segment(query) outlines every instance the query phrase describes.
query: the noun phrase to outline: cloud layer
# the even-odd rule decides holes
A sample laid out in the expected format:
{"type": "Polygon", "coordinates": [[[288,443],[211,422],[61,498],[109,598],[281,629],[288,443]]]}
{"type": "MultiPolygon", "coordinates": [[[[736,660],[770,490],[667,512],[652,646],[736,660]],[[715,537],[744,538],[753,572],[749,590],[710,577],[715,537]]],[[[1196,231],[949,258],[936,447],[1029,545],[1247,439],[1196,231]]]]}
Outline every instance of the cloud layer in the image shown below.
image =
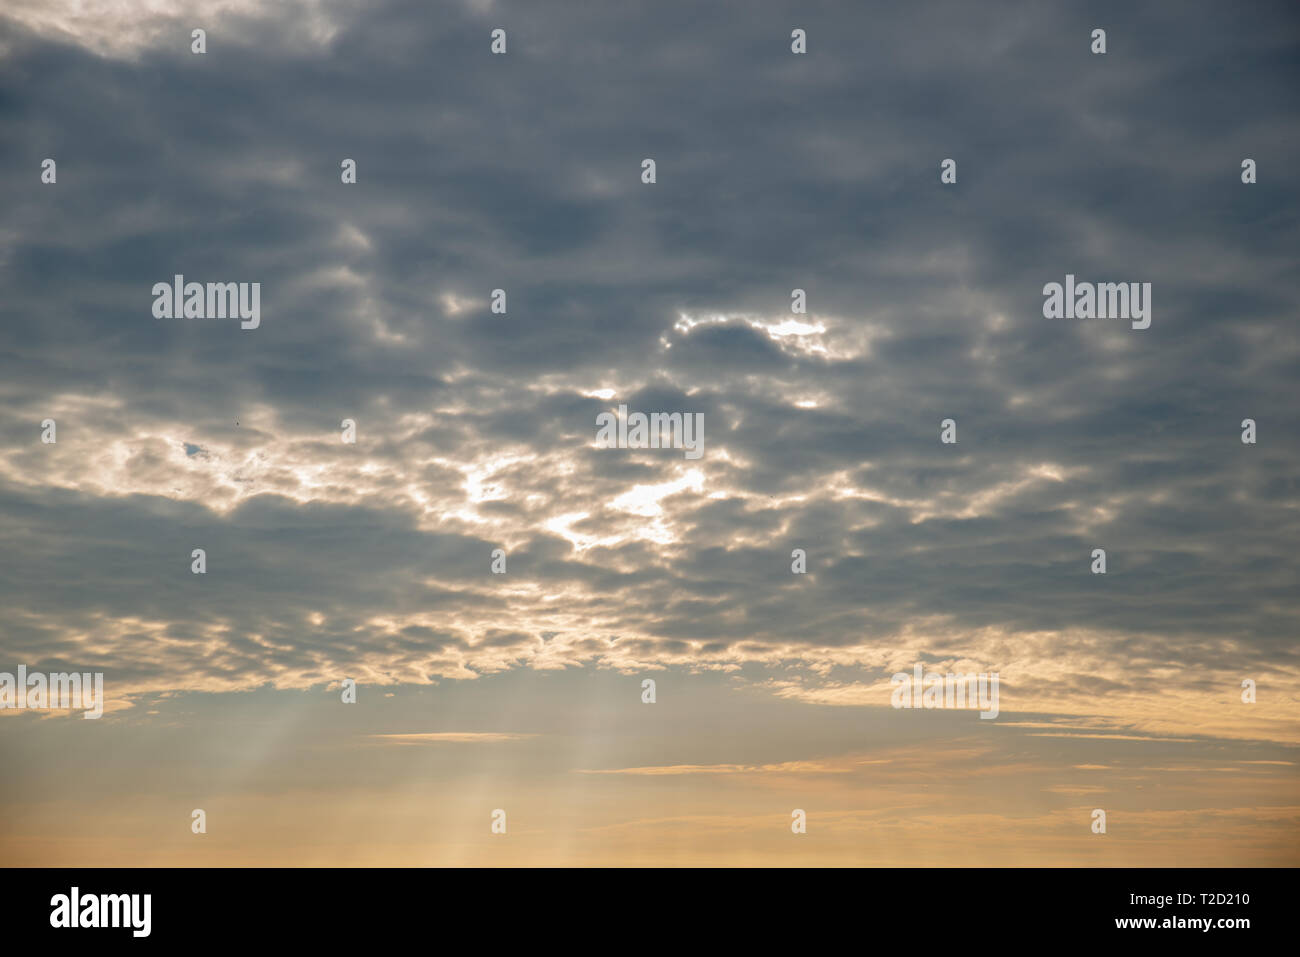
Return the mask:
{"type": "MultiPolygon", "coordinates": [[[[907,5],[419,3],[11,4],[0,16],[0,156],[0,594],[3,662],[105,671],[117,721],[172,693],[334,688],[344,676],[377,690],[582,667],[630,675],[719,672],[759,694],[831,710],[888,706],[890,674],[916,664],[1001,673],[1004,717],[1080,732],[1300,743],[1297,441],[1297,49],[1300,25],[1290,4],[1259,5],[1248,18],[1211,2],[1078,8],[949,2],[907,5]],[[188,280],[261,282],[262,325],[152,318],[150,287],[181,272],[188,280]],[[1153,284],[1153,325],[1043,319],[1041,288],[1065,278],[1153,284]],[[617,408],[704,414],[704,454],[597,448],[595,417],[617,408]],[[1239,703],[1241,679],[1259,682],[1259,705],[1239,703]],[[807,29],[809,54],[790,54],[791,28],[807,29]],[[492,28],[507,29],[508,55],[489,54],[492,28]],[[1108,29],[1108,54],[1088,52],[1093,27],[1108,29]],[[58,160],[57,185],[39,182],[43,158],[58,160]],[[206,549],[207,575],[190,574],[191,549],[206,549]],[[957,159],[957,184],[940,184],[939,163],[957,159]],[[207,54],[190,54],[192,28],[207,30],[207,54]],[[1242,419],[1258,421],[1258,444],[1241,444],[1242,419]],[[791,315],[794,288],[807,290],[808,314],[791,315]],[[1258,184],[1239,181],[1245,157],[1258,162],[1258,184]],[[508,553],[507,575],[489,573],[495,548],[508,553]],[[488,311],[495,288],[507,290],[507,314],[488,311]],[[794,548],[807,551],[807,575],[790,573],[794,548]],[[1088,570],[1097,547],[1107,549],[1107,575],[1088,570]],[[357,184],[339,182],[344,158],[357,161],[357,184]],[[40,443],[45,418],[57,420],[58,444],[40,443]],[[945,418],[957,421],[957,444],[938,441],[945,418]],[[356,445],[339,440],[342,419],[357,422],[356,445]],[[639,179],[645,157],[658,163],[654,186],[639,179]]],[[[719,757],[701,763],[611,764],[626,773],[766,775],[804,757],[719,757]]],[[[414,742],[437,731],[378,729],[414,742]]]]}

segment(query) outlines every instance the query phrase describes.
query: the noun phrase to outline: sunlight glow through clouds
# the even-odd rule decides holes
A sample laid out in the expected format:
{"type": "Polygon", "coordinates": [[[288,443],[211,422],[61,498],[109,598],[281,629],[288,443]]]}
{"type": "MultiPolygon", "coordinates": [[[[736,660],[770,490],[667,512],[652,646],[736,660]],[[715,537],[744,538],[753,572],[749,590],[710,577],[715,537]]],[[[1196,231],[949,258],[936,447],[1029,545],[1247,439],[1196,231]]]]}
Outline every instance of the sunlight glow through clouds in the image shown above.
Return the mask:
{"type": "Polygon", "coordinates": [[[1285,46],[1291,10],[1191,16],[1174,0],[1115,16],[1114,36],[1140,37],[1141,54],[1091,58],[1079,18],[1043,4],[1015,28],[967,4],[839,6],[806,57],[787,56],[790,10],[690,5],[689,30],[653,5],[319,0],[9,0],[0,6],[0,88],[17,92],[3,118],[24,170],[1,180],[8,373],[0,377],[0,640],[8,666],[105,671],[106,721],[3,720],[5,756],[32,773],[0,800],[0,859],[40,860],[44,852],[128,860],[455,862],[790,861],[788,848],[827,861],[1174,861],[1223,853],[1297,861],[1295,748],[1300,745],[1294,542],[1297,538],[1294,283],[1294,185],[1285,46]],[[1046,320],[1039,291],[1064,275],[1121,280],[1155,284],[1153,328],[1046,320]],[[152,316],[149,285],[182,272],[195,281],[258,280],[267,309],[259,328],[152,316]],[[927,669],[1000,674],[1000,718],[891,708],[892,674],[927,669]],[[881,91],[902,75],[945,93],[953,116],[976,119],[1016,107],[962,164],[962,186],[941,182],[933,116],[881,91]],[[614,408],[702,426],[698,445],[603,448],[601,420],[614,408]],[[166,843],[190,835],[159,796],[198,801],[231,798],[205,846],[166,843]],[[1161,188],[1130,190],[1133,151],[1098,129],[1143,131],[1161,188]],[[1126,805],[1104,843],[1079,812],[1102,787],[1126,805]],[[501,801],[524,840],[467,844],[501,801]],[[70,792],[87,755],[102,780],[102,805],[70,792]],[[1058,68],[1063,44],[1108,81],[1080,84],[1058,68]],[[1186,67],[1229,50],[1240,69],[1201,79],[1186,67]],[[1236,162],[1259,151],[1260,184],[1238,184],[1236,162]],[[789,833],[788,807],[809,808],[807,839],[789,833]],[[638,181],[645,154],[658,157],[658,184],[638,181]],[[495,288],[509,290],[509,316],[488,311],[495,288]],[[1237,431],[1244,416],[1259,417],[1257,445],[1237,431]],[[510,32],[508,56],[489,47],[496,27],[510,32]],[[336,750],[366,763],[339,775],[336,750]],[[874,55],[845,56],[857,36],[874,55]]]}

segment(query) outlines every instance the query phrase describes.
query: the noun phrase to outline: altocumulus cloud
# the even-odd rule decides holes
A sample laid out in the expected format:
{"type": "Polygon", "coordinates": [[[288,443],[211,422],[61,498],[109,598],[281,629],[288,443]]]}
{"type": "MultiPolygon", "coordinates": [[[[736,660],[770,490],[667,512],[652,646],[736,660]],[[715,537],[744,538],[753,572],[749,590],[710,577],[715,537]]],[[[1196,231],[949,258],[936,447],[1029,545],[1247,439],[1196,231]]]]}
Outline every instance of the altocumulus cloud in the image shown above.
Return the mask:
{"type": "Polygon", "coordinates": [[[1297,739],[1295,721],[1261,717],[1232,730],[1179,704],[1231,692],[1242,674],[1295,687],[1296,567],[1295,220],[1270,211],[1294,206],[1296,17],[1281,3],[1242,17],[1215,3],[1079,9],[955,3],[807,10],[798,4],[680,5],[334,3],[182,5],[167,15],[128,1],[94,8],[22,1],[4,10],[0,270],[0,510],[5,659],[113,667],[112,693],[317,687],[347,675],[377,685],[468,679],[513,668],[776,669],[752,680],[775,695],[831,705],[885,704],[888,674],[921,660],[1002,672],[1005,710],[1116,715],[1162,733],[1191,730],[1297,739]],[[1068,273],[1152,282],[1152,328],[1043,320],[1041,286],[1068,273]],[[149,288],[174,274],[262,283],[261,327],[152,319],[149,288]],[[618,406],[704,414],[705,456],[595,448],[595,417],[618,406]],[[1103,70],[1080,41],[1097,20],[1113,37],[1103,70]],[[507,24],[511,53],[486,64],[488,30],[507,24]],[[789,56],[789,26],[807,28],[815,55],[789,56]],[[42,188],[35,170],[45,155],[59,159],[58,186],[42,188]],[[1259,161],[1260,183],[1243,189],[1235,171],[1246,155],[1259,161]],[[57,445],[39,444],[36,425],[49,416],[59,424],[57,445]],[[959,184],[939,185],[939,161],[958,157],[959,184]],[[1259,445],[1241,446],[1238,422],[1260,420],[1259,445]],[[1087,573],[1096,546],[1111,556],[1105,578],[1087,573]],[[208,575],[189,574],[191,548],[208,551],[208,575]],[[790,316],[791,289],[808,290],[808,314],[790,316]],[[488,574],[492,548],[509,554],[506,576],[488,574]],[[358,161],[357,185],[339,184],[342,158],[358,161]],[[956,446],[937,441],[945,417],[959,422],[956,446]],[[657,159],[658,183],[641,185],[641,158],[657,159]],[[791,549],[807,550],[808,574],[790,574],[791,549]],[[194,26],[208,31],[206,55],[188,52],[194,26]],[[508,290],[507,314],[488,312],[492,289],[508,290]],[[357,443],[339,442],[342,419],[357,422],[357,443]]]}

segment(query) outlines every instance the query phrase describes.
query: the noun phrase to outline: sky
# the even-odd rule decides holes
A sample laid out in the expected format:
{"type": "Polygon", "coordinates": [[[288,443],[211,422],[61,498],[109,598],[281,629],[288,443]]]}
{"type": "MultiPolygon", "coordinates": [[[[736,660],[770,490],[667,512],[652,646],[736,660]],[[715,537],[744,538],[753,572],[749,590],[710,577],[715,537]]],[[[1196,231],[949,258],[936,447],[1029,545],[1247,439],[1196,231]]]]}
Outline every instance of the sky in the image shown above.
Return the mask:
{"type": "Polygon", "coordinates": [[[695,3],[7,0],[0,26],[0,672],[103,672],[105,712],[0,708],[0,865],[799,866],[1293,866],[1300,863],[1300,575],[1298,262],[1300,19],[1293,3],[695,3]],[[155,317],[153,285],[186,281],[260,283],[260,323],[155,317]],[[1044,317],[1045,284],[1150,282],[1151,323],[1044,317]],[[894,707],[892,675],[923,671],[998,675],[1000,712],[894,707]],[[618,410],[702,415],[704,450],[600,447],[597,417],[618,410]]]}

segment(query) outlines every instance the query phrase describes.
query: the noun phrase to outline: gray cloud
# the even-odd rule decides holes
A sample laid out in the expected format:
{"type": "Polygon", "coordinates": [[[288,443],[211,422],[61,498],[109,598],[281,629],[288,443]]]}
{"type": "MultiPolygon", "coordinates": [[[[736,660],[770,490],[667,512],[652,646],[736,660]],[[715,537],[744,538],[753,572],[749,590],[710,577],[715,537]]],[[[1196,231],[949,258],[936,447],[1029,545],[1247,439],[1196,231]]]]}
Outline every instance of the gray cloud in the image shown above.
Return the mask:
{"type": "Polygon", "coordinates": [[[109,662],[141,689],[320,683],[362,666],[378,681],[416,682],[526,664],[734,666],[752,660],[888,669],[893,654],[972,656],[1048,689],[1138,687],[1160,669],[1296,668],[1296,324],[1296,17],[1287,4],[1260,6],[1247,18],[1214,4],[1063,9],[935,4],[876,9],[787,4],[450,6],[317,6],[304,36],[299,8],[210,19],[208,55],[188,54],[189,20],[160,21],[143,46],[125,50],[58,35],[15,13],[0,70],[0,192],[0,506],[6,658],[109,662]],[[595,415],[615,407],[705,413],[705,459],[593,448],[595,415]],[[1152,282],[1153,326],[1043,320],[1041,287],[1071,272],[1084,279],[1152,282]],[[179,272],[191,279],[262,282],[263,326],[152,319],[150,286],[179,272]],[[1108,27],[1111,53],[1094,58],[1085,39],[1093,25],[1108,27]],[[487,30],[509,29],[510,55],[490,57],[487,30]],[[809,30],[810,55],[788,54],[791,27],[809,30]],[[788,315],[793,287],[809,291],[810,315],[788,315]],[[56,416],[60,444],[41,446],[37,424],[56,416]],[[808,549],[810,575],[789,574],[791,548],[808,549]],[[492,548],[508,548],[509,575],[488,574],[492,548]],[[187,571],[194,546],[210,553],[206,579],[187,571]],[[1088,553],[1108,549],[1109,575],[1088,574],[1088,553]],[[959,184],[939,185],[939,161],[958,159],[959,184]],[[37,181],[44,156],[59,160],[57,187],[37,181]],[[1260,421],[1258,446],[1239,443],[1243,417],[1260,421]],[[494,287],[509,291],[507,317],[486,310],[494,287]],[[358,160],[358,185],[338,183],[341,158],[358,160]],[[1259,161],[1259,184],[1239,184],[1244,156],[1259,161]],[[343,417],[359,422],[357,446],[338,442],[343,417]],[[944,417],[958,420],[957,446],[938,443],[944,417]],[[645,156],[658,160],[659,183],[638,182],[645,156]]]}

